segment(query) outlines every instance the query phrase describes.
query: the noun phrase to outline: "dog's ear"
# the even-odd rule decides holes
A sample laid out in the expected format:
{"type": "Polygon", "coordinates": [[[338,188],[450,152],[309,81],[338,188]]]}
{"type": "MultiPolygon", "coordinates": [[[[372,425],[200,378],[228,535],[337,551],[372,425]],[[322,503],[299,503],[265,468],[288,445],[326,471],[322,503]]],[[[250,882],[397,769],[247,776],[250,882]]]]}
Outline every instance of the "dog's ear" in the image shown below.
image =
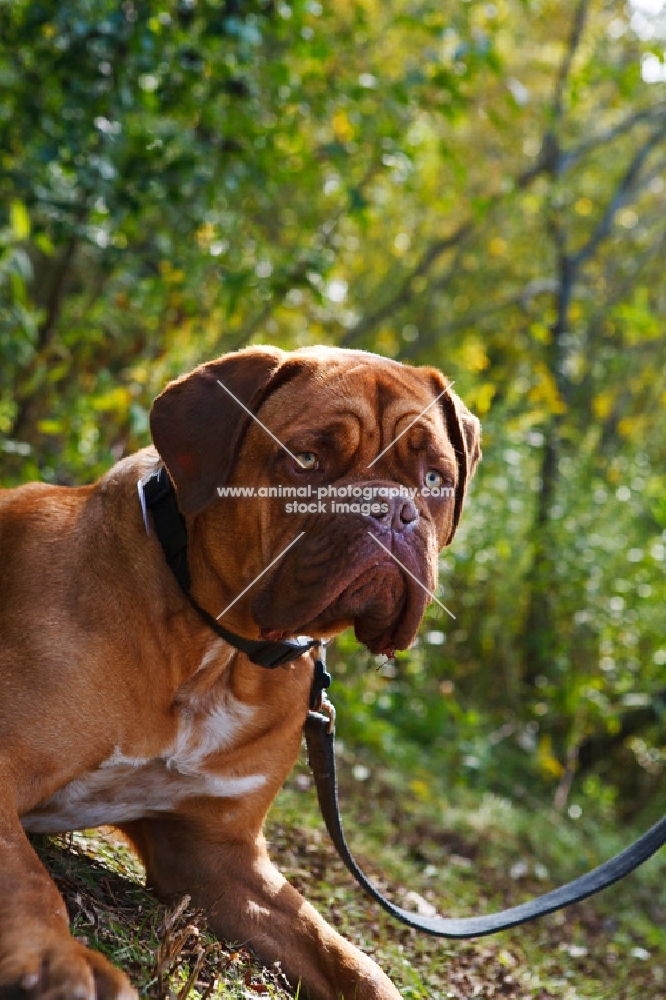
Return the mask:
{"type": "Polygon", "coordinates": [[[180,509],[187,514],[197,514],[215,499],[217,487],[225,484],[232,473],[244,435],[255,412],[269,393],[296,371],[290,364],[285,365],[285,378],[275,378],[287,354],[277,348],[263,346],[245,349],[200,366],[192,372],[169,384],[154,401],[150,415],[150,424],[153,441],[175,485],[180,509]]]}
{"type": "Polygon", "coordinates": [[[443,393],[440,400],[449,437],[455,452],[458,469],[458,479],[456,487],[452,528],[446,543],[450,544],[454,536],[460,520],[467,488],[481,458],[480,440],[481,436],[480,422],[468,409],[455,392],[447,388],[449,383],[437,369],[428,369],[429,373],[433,379],[437,394],[443,393]]]}

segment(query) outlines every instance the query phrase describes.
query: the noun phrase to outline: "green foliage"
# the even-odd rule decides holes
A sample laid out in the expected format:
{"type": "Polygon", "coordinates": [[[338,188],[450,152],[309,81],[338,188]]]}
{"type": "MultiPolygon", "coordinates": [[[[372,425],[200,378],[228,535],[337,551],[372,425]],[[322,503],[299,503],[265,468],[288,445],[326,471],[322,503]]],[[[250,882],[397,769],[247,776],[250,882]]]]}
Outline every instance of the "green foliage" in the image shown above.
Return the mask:
{"type": "Polygon", "coordinates": [[[149,402],[167,379],[216,354],[258,340],[289,347],[324,341],[442,367],[484,423],[484,456],[455,544],[442,558],[441,597],[457,616],[454,624],[432,604],[419,646],[380,671],[345,638],[339,647],[350,659],[341,695],[348,738],[367,740],[404,766],[424,751],[459,782],[520,796],[525,787],[564,806],[590,800],[637,810],[653,798],[664,769],[664,462],[663,275],[666,144],[665,87],[645,70],[663,49],[663,21],[637,5],[498,0],[494,3],[346,0],[340,3],[207,0],[17,1],[0,5],[0,432],[5,486],[37,477],[64,484],[89,481],[122,455],[148,442],[149,402]]]}

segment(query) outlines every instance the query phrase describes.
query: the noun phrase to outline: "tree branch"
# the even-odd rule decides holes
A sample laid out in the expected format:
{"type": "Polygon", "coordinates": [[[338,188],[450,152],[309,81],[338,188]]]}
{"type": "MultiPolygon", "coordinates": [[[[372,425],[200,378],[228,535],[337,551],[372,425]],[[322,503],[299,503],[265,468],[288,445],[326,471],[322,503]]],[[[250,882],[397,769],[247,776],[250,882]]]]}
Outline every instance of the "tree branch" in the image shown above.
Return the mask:
{"type": "MultiPolygon", "coordinates": [[[[364,337],[381,322],[411,301],[414,293],[413,287],[415,279],[426,276],[444,253],[462,242],[476,230],[476,222],[469,216],[449,237],[432,243],[423,254],[414,271],[405,278],[400,287],[385,303],[372,313],[364,317],[346,333],[340,342],[340,346],[349,346],[364,337]]],[[[564,90],[575,54],[579,46],[585,23],[589,0],[580,0],[575,15],[565,55],[558,74],[553,101],[553,119],[560,119],[562,112],[564,90]]],[[[526,190],[544,172],[554,174],[557,170],[560,156],[558,143],[550,130],[544,137],[540,155],[536,163],[518,175],[513,186],[512,191],[526,190]]],[[[497,206],[505,196],[503,192],[492,199],[491,210],[497,206]]]]}
{"type": "Polygon", "coordinates": [[[561,64],[556,83],[553,101],[552,111],[554,123],[559,122],[563,113],[564,93],[574,59],[582,37],[589,5],[589,0],[580,0],[575,12],[570,35],[564,57],[561,64]]]}
{"type": "Polygon", "coordinates": [[[522,304],[524,293],[508,295],[504,300],[494,303],[490,306],[467,313],[443,327],[433,331],[432,335],[418,341],[410,350],[402,346],[396,356],[398,360],[412,359],[449,336],[461,329],[474,326],[481,321],[492,317],[512,306],[522,304]]]}
{"type": "Polygon", "coordinates": [[[447,237],[433,242],[422,255],[417,265],[404,280],[396,293],[386,302],[373,312],[363,318],[340,339],[340,346],[347,347],[360,339],[376,326],[410,301],[413,295],[413,284],[418,278],[426,276],[438,259],[448,250],[455,248],[473,231],[474,224],[470,218],[462,223],[447,237]]]}
{"type": "Polygon", "coordinates": [[[614,218],[618,211],[627,200],[635,188],[642,169],[649,155],[666,137],[666,124],[661,128],[655,131],[633,157],[603,215],[594,231],[587,241],[571,258],[574,270],[578,270],[596,251],[603,240],[609,236],[612,229],[614,218]]]}
{"type": "Polygon", "coordinates": [[[48,298],[45,317],[38,329],[38,336],[36,348],[38,353],[47,346],[59,317],[65,285],[78,244],[78,237],[72,233],[55,271],[51,291],[48,298]]]}
{"type": "Polygon", "coordinates": [[[629,116],[611,128],[599,133],[583,142],[578,146],[570,151],[561,155],[558,165],[560,172],[564,172],[574,166],[588,153],[612,142],[619,137],[641,124],[657,124],[662,121],[666,121],[666,104],[661,104],[653,107],[641,110],[629,116]]]}
{"type": "Polygon", "coordinates": [[[29,392],[19,386],[15,394],[18,404],[14,419],[7,435],[8,439],[19,439],[24,435],[29,422],[32,403],[32,380],[39,362],[49,347],[60,315],[65,287],[79,242],[77,234],[72,234],[55,269],[52,286],[47,300],[45,316],[38,328],[35,351],[23,380],[23,388],[27,385],[31,387],[29,392]]]}

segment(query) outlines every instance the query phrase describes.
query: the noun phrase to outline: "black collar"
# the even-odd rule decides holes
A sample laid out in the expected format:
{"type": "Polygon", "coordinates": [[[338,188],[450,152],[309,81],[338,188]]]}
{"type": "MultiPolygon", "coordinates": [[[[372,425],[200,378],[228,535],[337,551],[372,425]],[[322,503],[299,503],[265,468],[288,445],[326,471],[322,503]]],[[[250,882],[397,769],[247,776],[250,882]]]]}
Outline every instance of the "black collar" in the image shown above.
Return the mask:
{"type": "Polygon", "coordinates": [[[247,655],[253,663],[268,668],[274,668],[298,658],[314,646],[318,645],[318,640],[305,637],[277,642],[265,640],[250,640],[237,635],[222,627],[219,622],[196,602],[190,592],[190,577],[187,553],[188,541],[186,525],[178,506],[174,487],[165,467],[161,465],[159,469],[140,480],[138,487],[148,531],[146,509],[150,510],[156,534],[164,553],[166,560],[183,592],[206,624],[228,643],[247,655]]]}

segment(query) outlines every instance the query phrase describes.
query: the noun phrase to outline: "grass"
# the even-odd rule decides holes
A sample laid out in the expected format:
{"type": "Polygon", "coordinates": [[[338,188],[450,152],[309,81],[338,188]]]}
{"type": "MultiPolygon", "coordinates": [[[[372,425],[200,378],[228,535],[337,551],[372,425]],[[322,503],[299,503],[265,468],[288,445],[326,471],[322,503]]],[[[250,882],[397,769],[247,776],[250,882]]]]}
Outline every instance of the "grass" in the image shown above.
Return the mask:
{"type": "MultiPolygon", "coordinates": [[[[330,844],[319,815],[306,766],[298,765],[271,811],[267,830],[274,860],[301,892],[350,940],[373,955],[407,1000],[661,1000],[666,1000],[666,860],[663,852],[631,877],[593,899],[522,928],[465,944],[435,939],[400,926],[368,899],[347,873],[330,844]]],[[[349,842],[365,871],[400,904],[435,905],[441,914],[467,915],[514,904],[581,873],[630,843],[635,831],[575,823],[547,810],[528,810],[491,795],[456,791],[453,802],[434,784],[435,792],[365,759],[363,768],[344,752],[340,761],[341,803],[349,842]]],[[[140,866],[114,834],[91,832],[53,839],[39,838],[36,847],[69,904],[73,931],[125,969],[142,995],[152,1000],[271,997],[281,1000],[293,997],[278,967],[267,968],[245,948],[216,941],[207,933],[203,916],[188,909],[186,900],[172,910],[159,905],[142,887],[140,866]]]]}
{"type": "Polygon", "coordinates": [[[37,850],[67,902],[73,934],[123,968],[143,996],[156,1000],[217,997],[240,998],[262,994],[277,998],[292,997],[278,968],[266,969],[250,951],[218,941],[207,932],[204,914],[189,909],[187,897],[171,908],[160,905],[143,887],[141,866],[112,831],[90,831],[70,836],[32,838],[37,850]]]}

